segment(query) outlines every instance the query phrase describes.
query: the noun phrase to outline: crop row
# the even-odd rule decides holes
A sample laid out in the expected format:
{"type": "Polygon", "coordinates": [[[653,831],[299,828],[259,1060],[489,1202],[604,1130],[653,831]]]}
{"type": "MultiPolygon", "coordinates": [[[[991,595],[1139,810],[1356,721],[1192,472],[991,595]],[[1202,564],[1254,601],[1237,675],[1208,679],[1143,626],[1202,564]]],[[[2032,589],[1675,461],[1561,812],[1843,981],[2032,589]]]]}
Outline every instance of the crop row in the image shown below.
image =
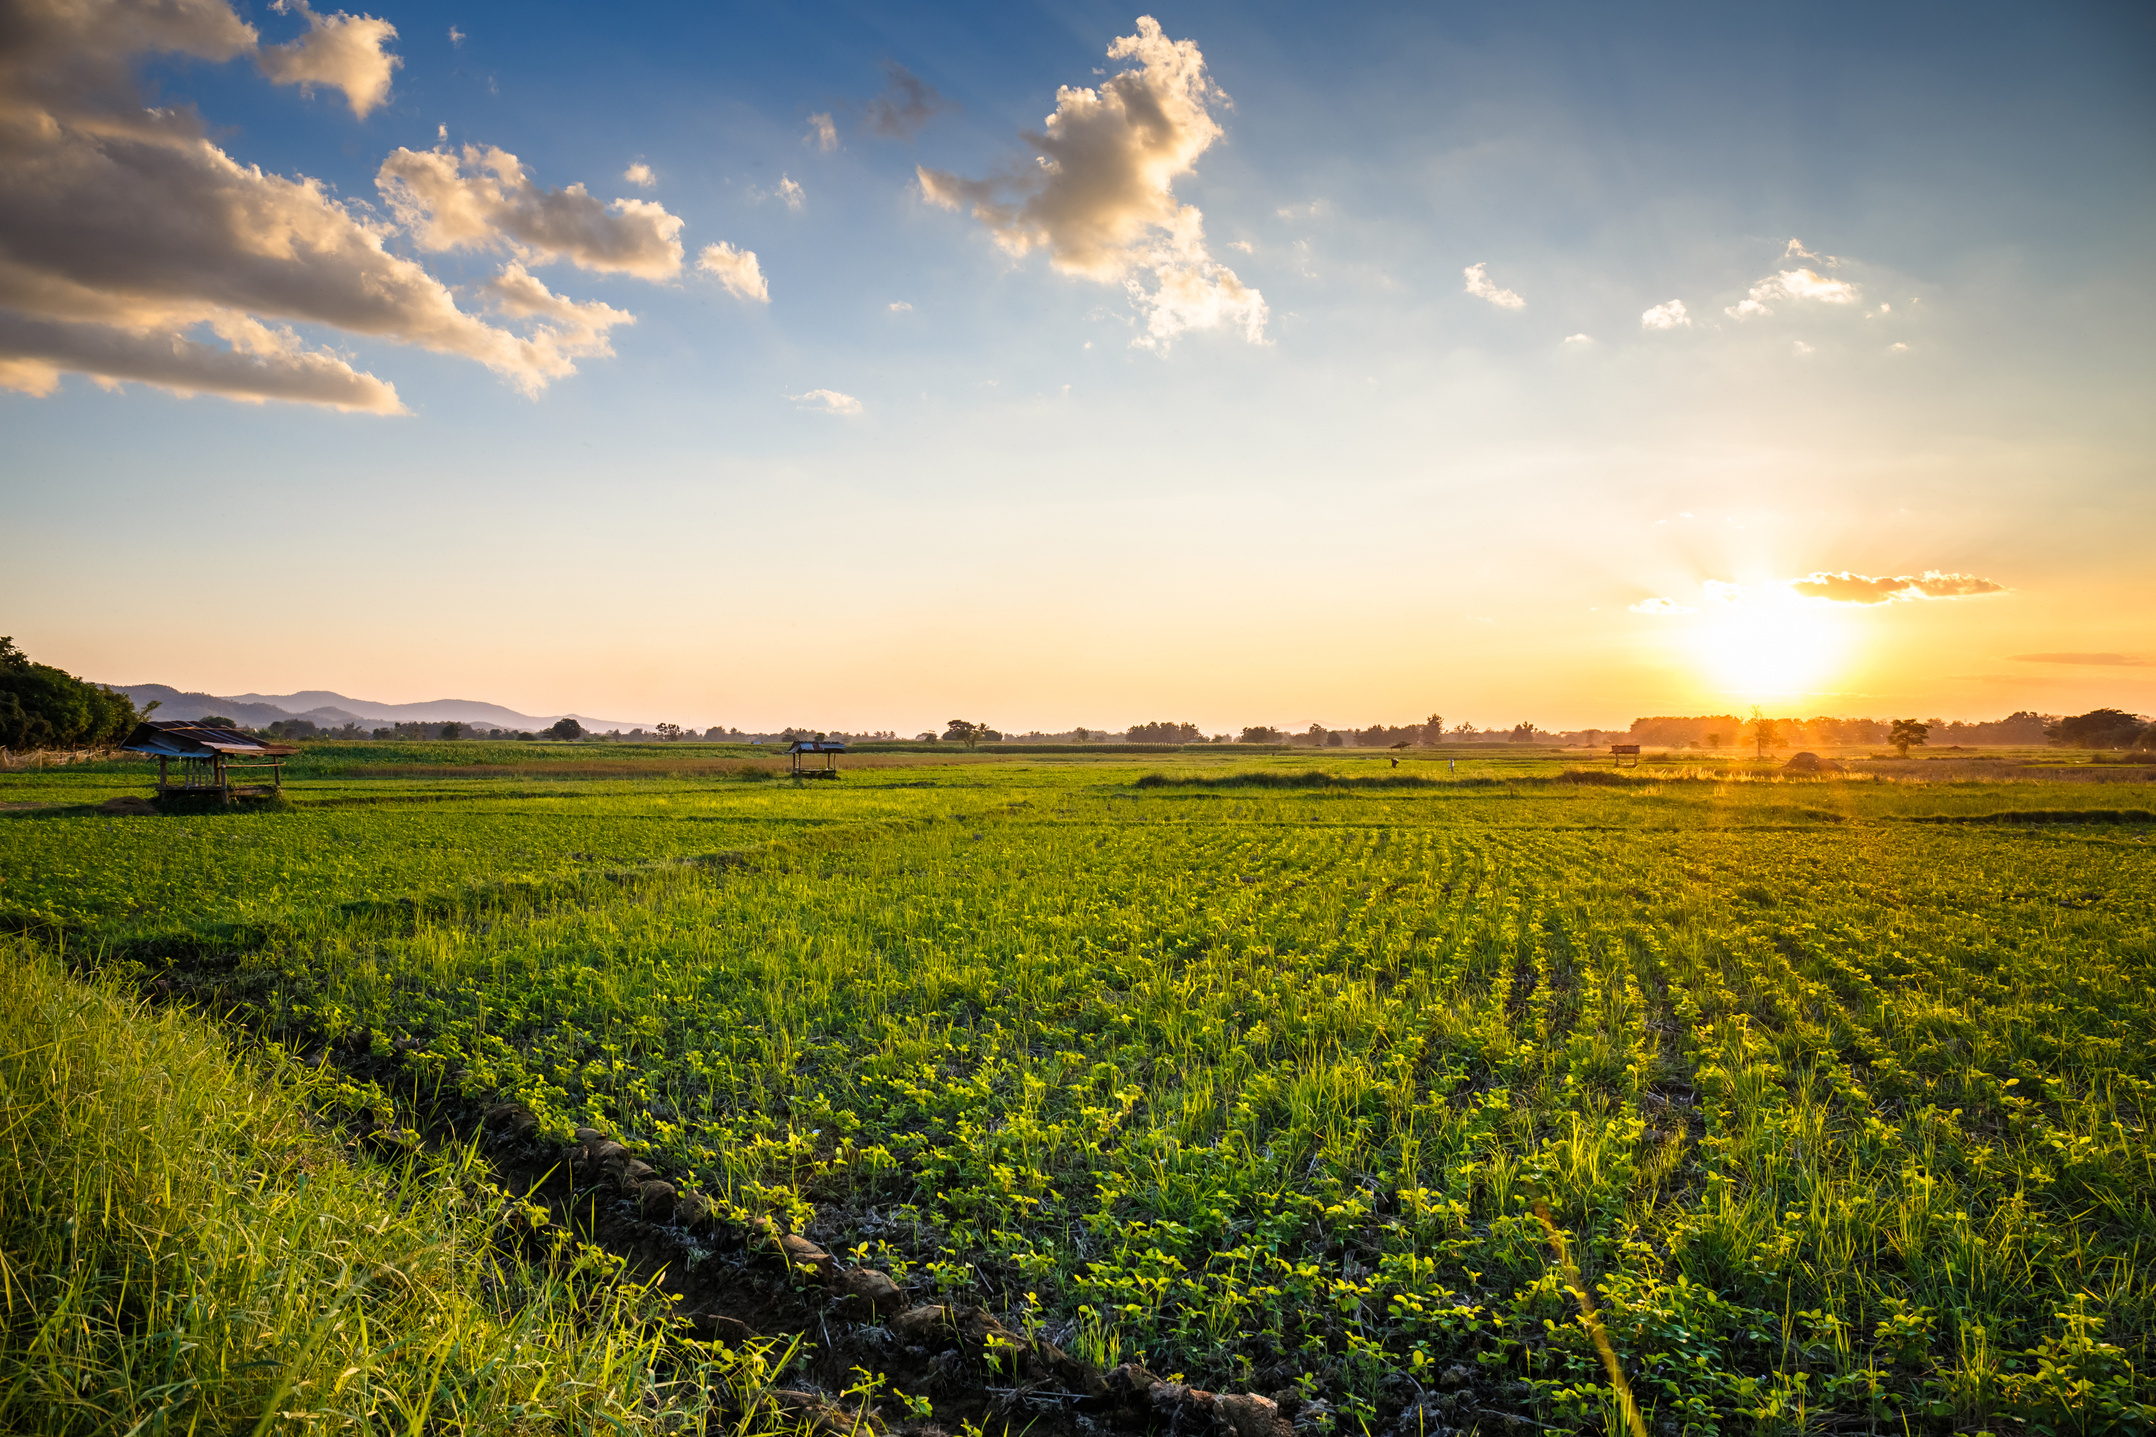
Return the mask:
{"type": "Polygon", "coordinates": [[[772,1214],[877,1261],[912,1286],[1045,1313],[1089,1360],[1140,1357],[1222,1382],[1327,1393],[1351,1422],[1399,1407],[1462,1356],[1550,1417],[1599,1424],[1604,1391],[1529,1204],[1542,1198],[1574,1234],[1657,1426],[1702,1432],[1835,1412],[1861,1422],[2071,1409],[2141,1411],[2156,1295],[2137,1254],[2152,1232],[2148,1044],[2156,866],[2143,839],[1841,823],[1740,808],[1729,824],[1647,794],[1493,807],[1483,799],[1129,798],[1064,786],[1003,809],[932,815],[841,844],[772,852],[743,873],[672,869],[562,905],[505,893],[446,922],[322,924],[251,954],[245,968],[259,1019],[297,1035],[364,1039],[405,1066],[410,1090],[518,1099],[560,1134],[587,1124],[629,1139],[742,1216],[772,1214]]]}

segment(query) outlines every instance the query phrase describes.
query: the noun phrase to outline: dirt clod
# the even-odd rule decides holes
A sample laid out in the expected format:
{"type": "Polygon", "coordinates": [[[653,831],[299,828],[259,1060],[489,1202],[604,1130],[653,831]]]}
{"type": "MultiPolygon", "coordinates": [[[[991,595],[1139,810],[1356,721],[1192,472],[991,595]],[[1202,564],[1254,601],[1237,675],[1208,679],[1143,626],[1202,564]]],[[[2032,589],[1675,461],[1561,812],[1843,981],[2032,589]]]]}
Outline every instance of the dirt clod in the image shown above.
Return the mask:
{"type": "Polygon", "coordinates": [[[779,1239],[780,1246],[789,1264],[798,1269],[810,1269],[827,1276],[836,1266],[829,1254],[812,1242],[796,1234],[786,1234],[779,1239]]]}
{"type": "Polygon", "coordinates": [[[1215,1399],[1215,1409],[1238,1437],[1292,1437],[1292,1425],[1280,1414],[1278,1406],[1272,1399],[1254,1394],[1222,1394],[1215,1399]]]}
{"type": "Polygon", "coordinates": [[[873,1268],[854,1268],[844,1273],[840,1280],[840,1285],[846,1294],[863,1302],[873,1310],[882,1311],[895,1307],[903,1301],[903,1293],[894,1280],[887,1274],[873,1268]]]}

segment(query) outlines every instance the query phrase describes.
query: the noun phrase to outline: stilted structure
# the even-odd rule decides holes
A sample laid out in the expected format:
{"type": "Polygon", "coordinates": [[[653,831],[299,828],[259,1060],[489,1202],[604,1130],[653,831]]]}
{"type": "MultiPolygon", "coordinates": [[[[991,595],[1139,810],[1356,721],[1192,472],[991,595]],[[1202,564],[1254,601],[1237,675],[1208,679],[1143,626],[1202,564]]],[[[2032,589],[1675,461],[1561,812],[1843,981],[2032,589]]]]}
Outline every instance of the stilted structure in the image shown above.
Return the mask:
{"type": "Polygon", "coordinates": [[[119,746],[124,750],[157,758],[159,766],[157,792],[160,797],[173,794],[214,795],[227,806],[237,798],[267,796],[280,792],[283,761],[300,750],[295,746],[258,739],[231,728],[213,727],[189,721],[144,721],[119,746]],[[235,783],[234,770],[269,770],[269,783],[235,783]]]}
{"type": "Polygon", "coordinates": [[[1638,766],[1641,746],[1637,744],[1613,744],[1610,749],[1614,762],[1613,767],[1638,766]]]}
{"type": "Polygon", "coordinates": [[[839,773],[835,768],[835,755],[849,751],[845,743],[834,740],[795,740],[787,750],[792,757],[792,776],[836,779],[839,773]],[[823,769],[803,769],[801,757],[805,754],[823,754],[827,760],[823,769]]]}

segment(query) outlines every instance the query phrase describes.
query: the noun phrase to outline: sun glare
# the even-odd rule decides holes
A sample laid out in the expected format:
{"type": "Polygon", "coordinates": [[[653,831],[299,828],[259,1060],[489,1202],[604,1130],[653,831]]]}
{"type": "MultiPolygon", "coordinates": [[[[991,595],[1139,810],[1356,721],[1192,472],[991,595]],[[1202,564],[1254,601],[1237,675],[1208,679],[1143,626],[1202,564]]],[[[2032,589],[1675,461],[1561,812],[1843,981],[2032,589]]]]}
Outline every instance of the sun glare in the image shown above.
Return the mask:
{"type": "Polygon", "coordinates": [[[1843,663],[1850,643],[1842,618],[1829,606],[1791,597],[1748,597],[1729,602],[1698,630],[1698,656],[1704,670],[1716,686],[1730,696],[1751,701],[1791,697],[1821,689],[1843,663]]]}

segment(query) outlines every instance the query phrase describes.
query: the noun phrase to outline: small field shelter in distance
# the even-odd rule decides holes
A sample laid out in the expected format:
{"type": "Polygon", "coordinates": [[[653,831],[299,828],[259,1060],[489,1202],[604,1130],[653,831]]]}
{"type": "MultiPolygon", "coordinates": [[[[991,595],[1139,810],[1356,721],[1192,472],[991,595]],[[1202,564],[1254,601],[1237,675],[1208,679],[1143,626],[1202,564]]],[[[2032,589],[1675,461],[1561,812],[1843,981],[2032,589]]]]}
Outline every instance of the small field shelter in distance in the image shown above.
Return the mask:
{"type": "Polygon", "coordinates": [[[299,752],[297,747],[254,738],[231,728],[206,726],[194,721],[151,721],[140,723],[120,746],[123,750],[158,758],[158,796],[173,794],[217,795],[227,805],[235,798],[266,796],[280,791],[283,760],[299,752]],[[234,783],[234,770],[269,770],[269,783],[234,783]],[[174,759],[179,761],[176,777],[171,768],[174,759]]]}
{"type": "Polygon", "coordinates": [[[795,740],[787,750],[792,757],[792,776],[800,776],[836,778],[839,774],[835,768],[835,755],[849,751],[845,743],[834,740],[795,740]],[[802,764],[803,754],[824,754],[826,759],[824,768],[804,770],[802,764]]]}

